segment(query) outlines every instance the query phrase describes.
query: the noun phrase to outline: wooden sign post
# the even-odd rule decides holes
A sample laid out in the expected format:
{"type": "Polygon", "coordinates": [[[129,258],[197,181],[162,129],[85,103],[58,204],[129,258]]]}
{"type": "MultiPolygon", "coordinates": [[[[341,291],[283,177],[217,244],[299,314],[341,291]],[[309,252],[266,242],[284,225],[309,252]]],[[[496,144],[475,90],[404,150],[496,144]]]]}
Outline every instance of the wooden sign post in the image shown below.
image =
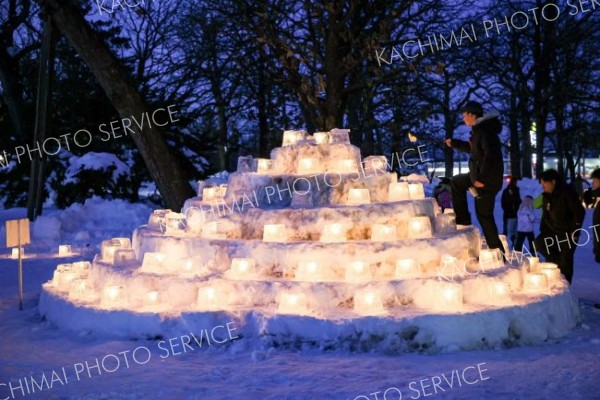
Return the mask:
{"type": "Polygon", "coordinates": [[[30,234],[29,219],[24,219],[12,220],[6,221],[6,246],[10,248],[13,247],[18,247],[18,269],[19,291],[19,309],[23,310],[23,285],[22,262],[22,252],[23,254],[22,246],[30,243],[30,234]]]}

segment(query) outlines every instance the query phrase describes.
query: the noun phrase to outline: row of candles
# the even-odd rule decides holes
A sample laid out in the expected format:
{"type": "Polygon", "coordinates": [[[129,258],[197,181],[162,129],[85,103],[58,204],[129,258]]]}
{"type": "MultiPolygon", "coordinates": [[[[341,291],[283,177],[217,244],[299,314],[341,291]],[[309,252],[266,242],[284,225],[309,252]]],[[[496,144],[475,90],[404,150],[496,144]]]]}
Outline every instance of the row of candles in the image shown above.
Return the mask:
{"type": "MultiPolygon", "coordinates": [[[[68,292],[70,297],[90,300],[94,298],[91,288],[87,279],[91,263],[82,261],[69,264],[59,264],[54,273],[52,285],[61,291],[68,292]]],[[[560,273],[556,265],[551,263],[541,263],[535,258],[528,258],[529,272],[524,273],[523,292],[536,294],[543,293],[548,287],[557,283],[560,278],[560,273]]],[[[463,289],[461,283],[442,283],[438,292],[433,294],[434,298],[433,307],[438,310],[457,311],[463,307],[463,289]]],[[[373,289],[360,289],[354,293],[354,309],[357,314],[372,315],[386,313],[380,291],[373,289]]],[[[290,288],[278,294],[277,299],[279,312],[289,314],[308,314],[308,299],[305,293],[290,288]]],[[[199,309],[206,310],[224,309],[228,307],[228,299],[222,287],[216,286],[204,286],[198,289],[197,305],[199,309]]],[[[108,285],[103,288],[100,298],[100,305],[108,308],[123,307],[127,302],[123,286],[117,285],[108,285]]],[[[240,279],[256,277],[256,266],[253,259],[245,258],[233,258],[228,276],[240,279]]],[[[364,283],[372,278],[370,267],[365,261],[354,261],[346,270],[346,282],[364,283]]],[[[510,286],[504,281],[487,282],[490,301],[498,304],[507,303],[510,299],[510,286]]],[[[412,259],[403,259],[396,262],[396,278],[402,279],[417,278],[421,276],[419,263],[412,259]]],[[[322,271],[317,262],[303,261],[299,265],[296,275],[297,279],[309,281],[321,281],[322,271]]],[[[143,304],[148,307],[161,305],[161,291],[148,291],[143,300],[143,304]]],[[[164,262],[164,257],[152,257],[156,261],[164,262]]]]}
{"type": "MultiPolygon", "coordinates": [[[[395,182],[389,184],[388,191],[388,201],[418,200],[425,198],[424,188],[422,183],[395,182]]],[[[361,188],[350,188],[347,195],[346,204],[351,205],[359,205],[372,203],[369,189],[361,188]]],[[[221,186],[207,187],[202,189],[202,200],[209,202],[219,201],[224,198],[227,185],[219,185],[221,186]]]]}
{"type": "MultiPolygon", "coordinates": [[[[408,239],[415,239],[432,238],[432,228],[430,216],[415,216],[408,219],[408,239]]],[[[341,223],[334,223],[330,224],[325,224],[322,229],[320,237],[320,242],[344,242],[348,240],[348,234],[349,226],[341,223]]],[[[393,241],[398,240],[397,226],[392,224],[371,224],[371,234],[370,239],[373,241],[393,241]]],[[[263,228],[263,242],[284,242],[288,241],[288,234],[285,224],[265,224],[263,228]]],[[[217,229],[216,226],[212,229],[217,229]]]]}
{"type": "MultiPolygon", "coordinates": [[[[75,254],[72,250],[72,246],[70,245],[59,245],[58,250],[58,256],[61,257],[66,257],[71,256],[75,254]]],[[[16,248],[12,248],[11,257],[13,259],[18,259],[19,257],[19,247],[14,247],[16,248]]],[[[21,257],[25,257],[25,253],[24,248],[20,247],[21,253],[21,257]]]]}

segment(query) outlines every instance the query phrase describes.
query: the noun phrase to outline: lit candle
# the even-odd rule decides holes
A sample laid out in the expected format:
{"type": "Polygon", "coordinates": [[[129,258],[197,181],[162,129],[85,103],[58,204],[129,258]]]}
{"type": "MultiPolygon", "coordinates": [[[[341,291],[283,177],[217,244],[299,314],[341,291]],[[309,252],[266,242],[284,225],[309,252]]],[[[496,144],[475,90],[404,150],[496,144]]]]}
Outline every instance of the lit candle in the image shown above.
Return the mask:
{"type": "Polygon", "coordinates": [[[204,224],[201,228],[201,236],[204,238],[218,238],[220,237],[219,232],[219,222],[215,221],[211,221],[204,224]]]}
{"type": "Polygon", "coordinates": [[[429,238],[433,235],[432,234],[431,221],[429,217],[425,216],[417,216],[409,219],[408,230],[408,236],[410,239],[429,238]]]}
{"type": "MultiPolygon", "coordinates": [[[[556,285],[560,280],[561,274],[560,270],[554,266],[555,267],[542,267],[540,268],[540,272],[546,276],[548,283],[549,286],[552,287],[556,285]]],[[[539,264],[542,265],[546,263],[544,263],[539,264]]]]}
{"type": "Polygon", "coordinates": [[[347,282],[358,283],[362,283],[367,282],[372,280],[372,274],[370,266],[367,262],[360,260],[351,262],[348,266],[345,271],[345,279],[347,282]]]}
{"type": "Polygon", "coordinates": [[[347,205],[353,205],[370,204],[370,193],[368,189],[352,188],[348,190],[348,196],[347,205]]]}
{"type": "Polygon", "coordinates": [[[289,130],[285,130],[283,134],[283,140],[282,145],[283,147],[297,144],[300,141],[304,138],[304,131],[289,130]]]}
{"type": "Polygon", "coordinates": [[[325,224],[323,228],[322,232],[320,236],[320,242],[343,242],[347,240],[347,229],[343,224],[339,223],[335,223],[331,224],[325,224]]]}
{"type": "Polygon", "coordinates": [[[408,279],[417,278],[421,277],[421,272],[419,263],[413,259],[400,259],[396,261],[396,267],[395,274],[398,279],[408,279]]]}
{"type": "Polygon", "coordinates": [[[198,307],[205,310],[211,310],[222,309],[223,307],[222,303],[223,299],[221,293],[214,287],[211,286],[199,288],[198,293],[198,307]]]}
{"type": "Polygon", "coordinates": [[[150,291],[146,293],[144,300],[144,304],[147,306],[153,306],[158,304],[159,303],[160,295],[158,291],[150,291]]]}
{"type": "Polygon", "coordinates": [[[376,292],[372,290],[364,290],[360,291],[357,291],[354,296],[354,311],[359,314],[364,315],[372,315],[381,314],[385,312],[380,295],[376,292]]]}
{"type": "Polygon", "coordinates": [[[337,172],[344,173],[354,173],[358,171],[358,165],[355,159],[343,159],[337,161],[337,172]]]}
{"type": "Polygon", "coordinates": [[[184,272],[189,273],[193,271],[193,263],[191,259],[188,259],[190,260],[186,260],[182,265],[182,268],[184,272]]]}
{"type": "Polygon", "coordinates": [[[59,250],[58,252],[59,256],[66,256],[71,254],[72,252],[72,250],[71,245],[59,245],[59,250]]]}
{"type": "Polygon", "coordinates": [[[397,230],[395,225],[385,224],[373,224],[371,227],[371,241],[393,241],[397,240],[397,230]]]}
{"type": "Polygon", "coordinates": [[[308,174],[320,172],[318,170],[319,164],[317,159],[313,158],[303,158],[299,160],[298,165],[298,174],[308,174]]]}
{"type": "Polygon", "coordinates": [[[313,135],[317,144],[325,144],[329,143],[329,133],[327,132],[315,132],[314,135],[313,135]]]}
{"type": "Polygon", "coordinates": [[[284,224],[264,224],[263,239],[264,242],[283,242],[287,241],[286,229],[284,224]]]}
{"type": "Polygon", "coordinates": [[[291,291],[282,293],[279,297],[278,303],[278,309],[280,313],[285,314],[298,314],[300,315],[307,314],[307,298],[305,294],[301,292],[293,292],[291,291]]]}
{"type": "Polygon", "coordinates": [[[423,199],[425,198],[423,185],[420,183],[411,183],[408,185],[409,189],[409,193],[410,199],[423,199]]]}
{"type": "Polygon", "coordinates": [[[410,199],[409,190],[409,186],[407,182],[396,182],[394,183],[390,183],[388,189],[388,201],[401,201],[410,199]]]}
{"type": "Polygon", "coordinates": [[[528,262],[529,266],[529,272],[535,272],[537,271],[537,267],[539,263],[539,258],[537,257],[527,257],[528,262]]]}
{"type": "Polygon", "coordinates": [[[548,285],[548,280],[545,274],[539,273],[527,273],[524,277],[524,288],[523,288],[525,292],[536,293],[542,292],[543,290],[547,289],[548,285]]]}
{"type": "Polygon", "coordinates": [[[202,200],[205,201],[211,201],[215,199],[216,197],[217,192],[217,188],[215,187],[207,187],[209,188],[204,188],[202,194],[202,200]]]}
{"type": "Polygon", "coordinates": [[[230,275],[232,279],[243,279],[252,278],[255,274],[255,260],[251,258],[233,258],[231,262],[230,275]]]}
{"type": "Polygon", "coordinates": [[[323,278],[321,269],[318,263],[314,261],[300,261],[297,269],[295,275],[296,280],[316,282],[321,281],[323,278]]]}
{"type": "Polygon", "coordinates": [[[461,309],[463,305],[463,289],[461,284],[450,284],[452,283],[443,285],[438,297],[437,308],[443,310],[452,311],[461,309]]]}
{"type": "Polygon", "coordinates": [[[152,273],[164,273],[166,269],[164,263],[166,259],[166,255],[162,253],[156,252],[146,252],[144,255],[141,268],[140,269],[141,272],[152,273]]]}
{"type": "Polygon", "coordinates": [[[269,159],[260,158],[258,159],[257,160],[257,173],[267,173],[271,170],[273,162],[269,159]]]}
{"type": "Polygon", "coordinates": [[[499,249],[480,249],[479,258],[479,262],[480,266],[491,266],[492,268],[497,267],[503,264],[500,260],[501,260],[501,254],[499,249]]]}
{"type": "MultiPolygon", "coordinates": [[[[16,259],[20,258],[19,257],[19,249],[17,246],[16,248],[12,248],[11,258],[16,259]]],[[[24,257],[24,250],[25,249],[21,248],[21,256],[24,257]]]]}
{"type": "Polygon", "coordinates": [[[108,285],[110,286],[105,286],[102,292],[101,305],[108,308],[112,308],[118,306],[118,303],[124,301],[123,290],[123,286],[113,285],[108,285]]]}
{"type": "Polygon", "coordinates": [[[488,288],[488,301],[492,304],[504,304],[510,301],[510,288],[508,284],[504,282],[490,282],[488,288]]]}

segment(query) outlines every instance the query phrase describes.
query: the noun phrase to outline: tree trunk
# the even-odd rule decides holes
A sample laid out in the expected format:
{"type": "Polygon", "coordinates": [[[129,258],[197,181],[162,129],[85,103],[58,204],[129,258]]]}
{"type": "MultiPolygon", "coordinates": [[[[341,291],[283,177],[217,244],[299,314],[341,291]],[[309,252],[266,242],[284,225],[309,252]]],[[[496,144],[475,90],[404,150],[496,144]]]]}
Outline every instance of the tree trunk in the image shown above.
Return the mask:
{"type": "MultiPolygon", "coordinates": [[[[57,26],[89,67],[117,111],[122,118],[140,117],[145,113],[151,114],[152,111],[140,95],[115,56],[83,17],[80,10],[68,0],[39,0],[40,4],[48,8],[57,26]]],[[[150,173],[156,184],[167,207],[174,210],[179,210],[183,205],[185,200],[193,196],[193,191],[188,183],[186,175],[168,146],[162,131],[156,126],[152,124],[142,132],[137,125],[132,124],[132,137],[150,173]]]]}
{"type": "MultiPolygon", "coordinates": [[[[442,108],[444,119],[444,123],[445,139],[452,139],[454,132],[454,120],[455,116],[452,112],[450,104],[451,98],[451,86],[449,74],[445,74],[444,89],[444,103],[442,108]]],[[[444,145],[445,174],[445,177],[452,177],[454,173],[454,152],[452,148],[444,145]]]]}
{"type": "Polygon", "coordinates": [[[521,157],[519,135],[519,133],[517,103],[516,94],[511,92],[511,98],[509,119],[510,141],[510,153],[511,171],[511,175],[520,178],[522,177],[521,168],[521,157]]]}

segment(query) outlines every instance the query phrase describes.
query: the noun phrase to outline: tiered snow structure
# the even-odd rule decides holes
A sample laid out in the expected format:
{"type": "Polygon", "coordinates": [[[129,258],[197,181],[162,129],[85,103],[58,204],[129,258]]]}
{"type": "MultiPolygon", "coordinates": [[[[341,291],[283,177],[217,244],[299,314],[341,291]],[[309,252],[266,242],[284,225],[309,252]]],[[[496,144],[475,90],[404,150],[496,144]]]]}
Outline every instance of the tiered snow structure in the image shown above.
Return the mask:
{"type": "Polygon", "coordinates": [[[47,319],[66,329],[126,337],[171,337],[233,322],[241,338],[270,346],[315,346],[325,349],[403,351],[443,351],[535,343],[564,335],[574,327],[579,317],[577,303],[555,266],[512,252],[506,265],[498,252],[481,249],[479,231],[473,227],[457,229],[453,214],[440,214],[432,198],[424,198],[422,183],[398,182],[385,157],[369,157],[361,161],[359,149],[349,143],[347,129],[309,136],[303,131],[284,131],[284,146],[273,150],[270,159],[239,158],[238,171],[231,174],[227,185],[211,186],[199,184],[199,196],[188,200],[181,214],[159,209],[130,238],[116,238],[103,242],[101,253],[92,261],[58,265],[52,280],[43,286],[39,310],[47,319]]]}

